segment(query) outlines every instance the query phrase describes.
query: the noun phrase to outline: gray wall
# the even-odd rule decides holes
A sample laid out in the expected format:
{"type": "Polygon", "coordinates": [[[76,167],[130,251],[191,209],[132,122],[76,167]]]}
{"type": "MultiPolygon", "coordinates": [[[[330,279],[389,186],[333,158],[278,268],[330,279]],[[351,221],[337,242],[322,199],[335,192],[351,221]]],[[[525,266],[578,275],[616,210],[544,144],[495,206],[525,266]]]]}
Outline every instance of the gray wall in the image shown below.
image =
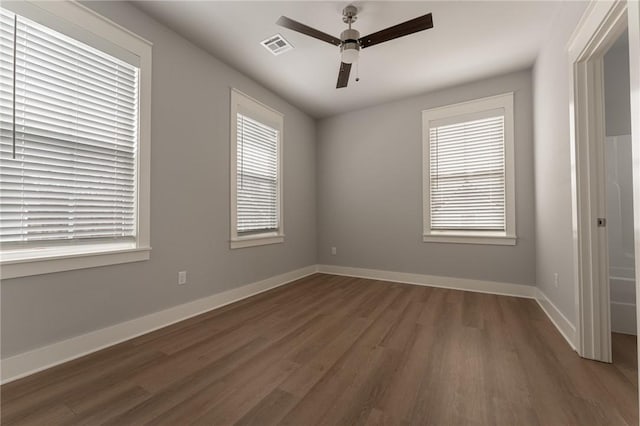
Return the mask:
{"type": "Polygon", "coordinates": [[[150,261],[6,280],[1,285],[2,358],[146,314],[315,263],[316,259],[315,222],[315,121],[308,116],[126,3],[121,2],[89,3],[90,7],[153,42],[152,164],[151,169],[151,241],[153,249],[150,261]],[[233,250],[229,249],[229,91],[233,86],[285,113],[284,168],[284,216],[286,239],[284,244],[233,250]],[[188,270],[188,284],[178,287],[176,283],[178,270],[188,270]]]}
{"type": "Polygon", "coordinates": [[[580,2],[564,2],[548,31],[547,41],[539,53],[534,69],[534,136],[535,165],[536,271],[537,285],[566,317],[575,324],[575,292],[573,268],[573,253],[569,123],[569,82],[570,70],[566,48],[568,40],[588,3],[580,2]],[[554,285],[554,273],[558,273],[559,286],[554,285]]]}
{"type": "Polygon", "coordinates": [[[532,88],[530,71],[523,71],[442,90],[325,119],[318,123],[317,163],[318,225],[318,263],[328,264],[533,285],[535,284],[534,207],[532,124],[532,88]],[[518,242],[516,246],[503,246],[422,242],[422,165],[421,110],[503,93],[515,91],[516,214],[518,242]],[[332,256],[330,250],[333,245],[337,248],[337,256],[332,256]]]}

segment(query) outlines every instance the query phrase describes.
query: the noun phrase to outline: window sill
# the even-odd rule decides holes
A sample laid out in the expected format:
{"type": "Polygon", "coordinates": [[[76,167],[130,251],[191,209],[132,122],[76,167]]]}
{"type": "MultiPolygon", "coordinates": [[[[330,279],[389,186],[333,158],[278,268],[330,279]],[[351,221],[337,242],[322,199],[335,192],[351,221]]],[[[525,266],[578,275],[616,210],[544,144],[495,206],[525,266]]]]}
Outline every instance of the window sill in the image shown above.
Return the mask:
{"type": "Polygon", "coordinates": [[[79,246],[48,248],[25,250],[18,250],[2,253],[0,260],[0,279],[7,279],[58,272],[103,266],[148,260],[150,256],[151,247],[137,247],[133,244],[100,244],[102,245],[79,246]]]}
{"type": "Polygon", "coordinates": [[[507,235],[498,233],[494,234],[488,233],[481,233],[477,234],[469,233],[432,233],[423,235],[423,242],[455,243],[466,244],[502,245],[509,245],[514,246],[517,242],[517,237],[514,235],[507,235]]]}
{"type": "Polygon", "coordinates": [[[249,236],[237,237],[230,241],[230,248],[233,249],[243,248],[255,246],[283,243],[284,241],[284,234],[279,234],[271,233],[269,234],[261,234],[249,236]]]}

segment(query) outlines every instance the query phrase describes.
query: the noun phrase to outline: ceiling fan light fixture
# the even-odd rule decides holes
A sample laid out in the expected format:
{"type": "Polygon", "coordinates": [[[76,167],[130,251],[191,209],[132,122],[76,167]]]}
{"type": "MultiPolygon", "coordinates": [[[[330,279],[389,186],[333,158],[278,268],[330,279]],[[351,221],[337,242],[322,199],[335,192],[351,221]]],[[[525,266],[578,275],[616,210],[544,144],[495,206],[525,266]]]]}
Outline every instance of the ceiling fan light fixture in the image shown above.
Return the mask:
{"type": "Polygon", "coordinates": [[[345,43],[342,48],[341,57],[342,62],[348,64],[352,64],[358,61],[359,55],[359,46],[355,43],[345,43]]]}

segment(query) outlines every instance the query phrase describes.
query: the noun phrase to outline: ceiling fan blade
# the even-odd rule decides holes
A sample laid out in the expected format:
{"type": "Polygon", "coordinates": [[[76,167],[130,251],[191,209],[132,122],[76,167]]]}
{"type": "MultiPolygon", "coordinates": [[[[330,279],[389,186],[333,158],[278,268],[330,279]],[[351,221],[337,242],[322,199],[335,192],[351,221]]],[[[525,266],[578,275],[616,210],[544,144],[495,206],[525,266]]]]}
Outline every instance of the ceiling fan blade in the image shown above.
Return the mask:
{"type": "Polygon", "coordinates": [[[320,40],[337,46],[341,46],[341,40],[337,38],[308,26],[293,20],[284,16],[281,16],[276,23],[276,24],[295,31],[320,40]]]}
{"type": "Polygon", "coordinates": [[[341,61],[336,88],[342,88],[347,86],[348,84],[349,77],[352,64],[348,64],[341,61]]]}
{"type": "Polygon", "coordinates": [[[361,48],[365,48],[377,44],[431,28],[433,27],[432,13],[427,14],[382,30],[360,38],[359,40],[361,48]]]}

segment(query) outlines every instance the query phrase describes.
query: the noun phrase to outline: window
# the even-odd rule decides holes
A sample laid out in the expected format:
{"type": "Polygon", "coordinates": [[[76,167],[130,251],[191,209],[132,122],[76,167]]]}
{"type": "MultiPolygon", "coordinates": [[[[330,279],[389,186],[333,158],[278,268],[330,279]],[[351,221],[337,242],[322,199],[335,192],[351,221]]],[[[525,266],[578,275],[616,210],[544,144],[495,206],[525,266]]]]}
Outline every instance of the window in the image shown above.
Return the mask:
{"type": "Polygon", "coordinates": [[[515,226],[513,151],[513,93],[501,95],[423,111],[423,191],[424,203],[423,210],[424,224],[423,241],[428,242],[443,242],[514,245],[516,241],[515,226]]]}
{"type": "Polygon", "coordinates": [[[232,90],[231,95],[231,249],[268,244],[284,242],[282,219],[281,174],[281,160],[283,125],[283,116],[278,112],[252,99],[236,90],[232,90]]]}
{"type": "Polygon", "coordinates": [[[0,238],[2,261],[2,278],[6,278],[149,259],[148,183],[148,102],[149,86],[140,82],[149,78],[150,50],[148,43],[115,26],[82,6],[72,3],[17,3],[0,9],[0,89],[2,96],[0,107],[0,238]]]}

